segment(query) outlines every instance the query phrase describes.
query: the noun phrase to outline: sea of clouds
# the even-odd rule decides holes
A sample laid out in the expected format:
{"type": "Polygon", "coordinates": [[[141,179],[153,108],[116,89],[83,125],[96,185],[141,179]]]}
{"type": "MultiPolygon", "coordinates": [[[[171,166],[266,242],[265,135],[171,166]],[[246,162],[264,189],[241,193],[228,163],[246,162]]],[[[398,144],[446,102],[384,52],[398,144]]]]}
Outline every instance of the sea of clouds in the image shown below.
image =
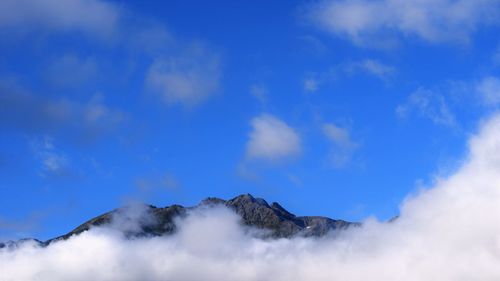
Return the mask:
{"type": "Polygon", "coordinates": [[[449,176],[436,180],[432,187],[410,197],[401,204],[400,217],[391,223],[380,222],[370,218],[360,227],[348,229],[338,235],[321,238],[303,238],[268,240],[259,239],[241,227],[237,215],[225,208],[211,208],[195,211],[185,218],[178,221],[179,230],[175,235],[161,237],[126,239],[117,228],[94,228],[68,240],[56,242],[44,248],[26,242],[18,249],[0,249],[0,280],[177,280],[398,280],[411,281],[454,280],[500,280],[500,113],[482,122],[478,133],[470,137],[467,155],[458,169],[449,176]]]}

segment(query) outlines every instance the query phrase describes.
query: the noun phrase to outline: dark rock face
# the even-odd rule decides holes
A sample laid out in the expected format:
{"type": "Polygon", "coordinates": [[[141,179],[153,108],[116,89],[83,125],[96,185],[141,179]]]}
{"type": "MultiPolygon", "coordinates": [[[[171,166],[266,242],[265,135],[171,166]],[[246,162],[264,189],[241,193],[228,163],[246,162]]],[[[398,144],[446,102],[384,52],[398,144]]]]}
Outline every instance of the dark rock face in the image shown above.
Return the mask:
{"type": "Polygon", "coordinates": [[[358,224],[339,220],[335,220],[324,217],[310,217],[308,216],[298,217],[285,210],[282,206],[275,202],[270,205],[264,200],[259,198],[254,198],[249,194],[236,197],[223,203],[242,217],[244,224],[262,229],[270,230],[270,237],[282,237],[289,238],[297,235],[312,236],[322,236],[330,231],[344,229],[358,224]]]}
{"type": "MultiPolygon", "coordinates": [[[[360,226],[356,223],[316,216],[296,216],[285,210],[282,206],[275,202],[270,205],[263,199],[259,198],[255,198],[249,194],[241,195],[229,200],[225,200],[217,198],[207,198],[194,207],[185,207],[178,205],[174,205],[162,208],[158,208],[153,206],[142,206],[147,214],[151,219],[147,221],[139,223],[136,228],[122,230],[126,236],[132,237],[143,236],[157,236],[170,234],[176,231],[175,218],[187,216],[189,210],[200,207],[226,206],[240,216],[242,224],[259,229],[264,230],[264,238],[290,238],[296,236],[312,236],[319,237],[324,235],[331,231],[341,230],[351,226],[360,226]]],[[[129,219],[126,215],[126,208],[120,208],[104,214],[90,220],[79,226],[70,232],[59,237],[43,242],[38,241],[42,245],[47,245],[54,241],[67,239],[73,235],[77,235],[88,230],[92,227],[117,224],[123,223],[123,216],[125,219],[125,225],[129,219]],[[116,222],[117,215],[120,216],[120,221],[116,222]]]]}

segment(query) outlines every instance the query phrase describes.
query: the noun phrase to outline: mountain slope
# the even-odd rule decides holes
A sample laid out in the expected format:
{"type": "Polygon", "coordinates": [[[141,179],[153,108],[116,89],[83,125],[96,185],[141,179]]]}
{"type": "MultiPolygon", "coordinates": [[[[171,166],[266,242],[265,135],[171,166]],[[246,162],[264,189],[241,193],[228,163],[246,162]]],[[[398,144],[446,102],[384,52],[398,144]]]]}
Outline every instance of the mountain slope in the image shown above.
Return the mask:
{"type": "Polygon", "coordinates": [[[68,233],[53,239],[43,242],[33,239],[26,239],[15,242],[0,243],[0,248],[8,246],[13,248],[16,244],[30,242],[46,245],[58,240],[64,240],[97,226],[108,226],[118,229],[128,236],[157,236],[170,234],[176,231],[175,218],[186,216],[190,210],[197,208],[208,208],[221,205],[233,210],[242,218],[241,222],[245,225],[265,230],[264,237],[281,238],[288,238],[299,235],[308,236],[322,236],[329,232],[346,228],[350,226],[356,226],[360,224],[341,220],[336,220],[319,216],[296,216],[289,212],[276,202],[269,205],[264,199],[256,198],[249,194],[244,194],[229,200],[211,197],[204,200],[194,207],[186,207],[175,205],[159,208],[149,205],[141,206],[140,212],[133,210],[129,207],[119,208],[96,217],[84,223],[68,233]]]}

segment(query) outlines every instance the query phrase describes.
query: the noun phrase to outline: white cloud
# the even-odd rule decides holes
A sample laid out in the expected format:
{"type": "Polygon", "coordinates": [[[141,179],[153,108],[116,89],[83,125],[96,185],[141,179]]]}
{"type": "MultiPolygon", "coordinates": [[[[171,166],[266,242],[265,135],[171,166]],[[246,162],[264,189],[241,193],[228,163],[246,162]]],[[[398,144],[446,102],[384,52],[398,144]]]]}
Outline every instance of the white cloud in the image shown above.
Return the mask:
{"type": "Polygon", "coordinates": [[[414,112],[421,117],[429,119],[436,124],[452,127],[458,126],[457,125],[455,117],[449,108],[443,96],[433,91],[420,88],[410,95],[405,103],[398,106],[395,111],[400,118],[405,118],[414,112]]]}
{"type": "Polygon", "coordinates": [[[177,56],[173,56],[157,58],[149,68],[146,78],[146,86],[152,91],[160,95],[167,104],[174,104],[178,103],[187,106],[193,106],[200,103],[218,91],[221,77],[221,68],[219,56],[215,53],[202,46],[199,45],[189,48],[184,53],[177,56]]]}
{"type": "Polygon", "coordinates": [[[36,0],[2,0],[0,3],[0,28],[7,28],[44,29],[58,31],[79,31],[88,32],[93,34],[108,35],[113,32],[119,19],[119,8],[107,1],[95,0],[46,0],[42,1],[36,0]]]}
{"type": "Polygon", "coordinates": [[[252,281],[257,280],[331,280],[333,275],[337,280],[398,280],[413,281],[500,280],[500,174],[500,115],[495,115],[483,123],[478,133],[470,138],[468,153],[461,167],[448,177],[436,179],[432,187],[408,198],[401,206],[400,216],[390,223],[367,219],[362,226],[319,239],[298,237],[293,239],[262,240],[257,238],[244,226],[240,225],[238,216],[229,210],[217,208],[196,210],[186,217],[177,221],[178,231],[171,236],[128,239],[109,228],[95,228],[71,239],[57,242],[46,248],[39,248],[28,243],[16,250],[0,249],[0,271],[4,280],[38,280],[42,281],[75,280],[215,280],[219,281],[232,280],[252,281]]]}
{"type": "Polygon", "coordinates": [[[493,77],[484,77],[476,86],[476,90],[479,95],[480,95],[483,101],[486,105],[494,106],[500,104],[500,79],[493,77]]]}
{"type": "Polygon", "coordinates": [[[269,114],[263,114],[256,117],[251,120],[252,131],[250,133],[248,143],[247,142],[246,154],[249,159],[261,159],[275,161],[286,159],[300,154],[301,150],[301,141],[297,132],[291,127],[281,120],[269,114]]]}
{"type": "Polygon", "coordinates": [[[396,36],[414,36],[433,43],[449,41],[467,42],[472,33],[484,25],[499,23],[498,18],[500,3],[495,0],[416,0],[412,1],[402,0],[357,0],[353,1],[341,0],[322,0],[311,5],[308,10],[307,16],[310,20],[321,28],[334,34],[347,37],[355,44],[369,46],[385,46],[393,44],[396,36]]]}
{"type": "Polygon", "coordinates": [[[359,146],[358,144],[351,139],[350,133],[347,129],[339,127],[334,124],[330,123],[324,123],[322,129],[323,133],[329,140],[333,146],[331,153],[332,163],[337,167],[341,167],[345,165],[351,160],[352,154],[359,146]]]}

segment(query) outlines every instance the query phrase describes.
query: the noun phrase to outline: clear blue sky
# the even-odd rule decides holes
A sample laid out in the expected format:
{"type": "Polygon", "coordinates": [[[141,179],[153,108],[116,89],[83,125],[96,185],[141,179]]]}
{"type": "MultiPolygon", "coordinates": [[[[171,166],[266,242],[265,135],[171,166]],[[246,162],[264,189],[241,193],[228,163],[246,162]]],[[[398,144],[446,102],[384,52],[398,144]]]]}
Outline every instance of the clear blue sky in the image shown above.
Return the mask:
{"type": "Polygon", "coordinates": [[[174,204],[192,205],[209,196],[228,198],[244,193],[279,202],[293,213],[301,215],[319,215],[358,221],[372,215],[382,220],[397,215],[400,202],[439,175],[449,173],[462,160],[466,138],[482,119],[500,105],[500,7],[498,1],[388,1],[151,1],[67,0],[63,1],[5,0],[0,6],[0,238],[36,237],[44,240],[65,233],[87,219],[131,201],[142,201],[158,206],[174,204]]]}

